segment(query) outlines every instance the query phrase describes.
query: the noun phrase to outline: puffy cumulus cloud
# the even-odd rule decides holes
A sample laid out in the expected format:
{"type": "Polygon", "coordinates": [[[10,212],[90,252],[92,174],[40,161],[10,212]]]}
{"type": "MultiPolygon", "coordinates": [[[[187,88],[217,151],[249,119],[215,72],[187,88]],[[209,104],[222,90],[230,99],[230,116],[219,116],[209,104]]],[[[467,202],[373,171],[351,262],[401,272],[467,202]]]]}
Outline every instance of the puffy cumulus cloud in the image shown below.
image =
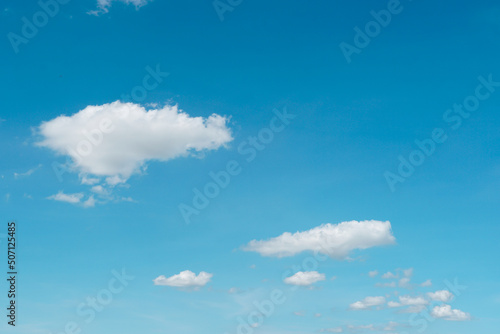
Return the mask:
{"type": "Polygon", "coordinates": [[[431,299],[436,301],[447,302],[451,301],[454,297],[454,296],[450,291],[446,290],[438,290],[440,291],[431,292],[427,293],[427,296],[431,299]]]}
{"type": "Polygon", "coordinates": [[[117,2],[115,1],[121,2],[127,4],[131,4],[135,6],[137,10],[138,9],[143,6],[152,1],[153,0],[97,0],[98,9],[97,10],[89,11],[88,14],[95,15],[99,15],[105,13],[107,13],[112,4],[112,2],[117,2]]]}
{"type": "Polygon", "coordinates": [[[373,297],[371,296],[367,296],[369,297],[366,297],[362,300],[351,304],[350,307],[353,310],[363,310],[371,308],[371,307],[383,305],[386,301],[385,297],[381,296],[377,296],[373,297]]]}
{"type": "Polygon", "coordinates": [[[431,314],[433,317],[437,318],[441,318],[445,320],[454,321],[463,321],[470,320],[471,318],[470,314],[457,309],[452,309],[450,305],[445,304],[445,305],[440,306],[436,306],[432,309],[431,314]]]}
{"type": "Polygon", "coordinates": [[[337,224],[325,224],[303,232],[290,233],[286,232],[279,236],[268,240],[253,240],[247,245],[243,247],[244,250],[257,252],[264,256],[284,257],[288,256],[292,256],[305,251],[313,251],[328,255],[333,258],[343,259],[347,257],[350,252],[356,249],[364,249],[372,247],[393,244],[395,243],[395,238],[392,233],[390,221],[385,222],[373,220],[367,221],[350,221],[337,224]]]}
{"type": "Polygon", "coordinates": [[[319,273],[316,271],[303,272],[299,271],[293,275],[284,279],[284,281],[286,284],[302,286],[307,286],[317,282],[325,280],[325,274],[319,273]]]}
{"type": "Polygon", "coordinates": [[[163,275],[161,275],[155,279],[153,281],[155,285],[159,285],[175,287],[180,288],[198,288],[206,285],[211,279],[213,275],[209,273],[202,271],[197,275],[191,271],[188,270],[180,272],[180,273],[167,278],[163,275]]]}
{"type": "Polygon", "coordinates": [[[70,157],[75,164],[74,168],[82,175],[82,183],[97,184],[95,177],[105,177],[108,184],[113,185],[124,182],[132,175],[145,169],[148,161],[167,161],[172,159],[201,153],[208,150],[215,150],[229,143],[232,139],[231,131],[227,126],[228,118],[213,113],[209,118],[192,117],[175,106],[166,106],[160,109],[146,109],[138,104],[117,102],[96,106],[89,106],[70,116],[60,116],[41,124],[38,129],[43,139],[36,145],[48,148],[60,155],[70,157]]]}

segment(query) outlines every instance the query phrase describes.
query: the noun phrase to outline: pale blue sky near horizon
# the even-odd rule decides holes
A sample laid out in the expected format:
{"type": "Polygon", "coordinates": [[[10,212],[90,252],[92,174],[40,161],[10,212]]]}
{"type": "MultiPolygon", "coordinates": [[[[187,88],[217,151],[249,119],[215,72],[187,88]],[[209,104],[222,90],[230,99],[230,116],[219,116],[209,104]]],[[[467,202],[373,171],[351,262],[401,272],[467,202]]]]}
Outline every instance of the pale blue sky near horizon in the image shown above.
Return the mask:
{"type": "MultiPolygon", "coordinates": [[[[31,18],[42,9],[35,1],[5,1],[0,9],[2,68],[0,130],[1,144],[0,180],[1,236],[9,219],[18,222],[19,296],[18,327],[8,326],[2,310],[1,333],[63,333],[68,322],[76,322],[83,333],[238,333],[239,317],[247,319],[255,304],[268,299],[274,288],[284,292],[286,298],[253,334],[296,334],[327,332],[421,333],[423,314],[381,304],[358,311],[351,305],[371,295],[397,301],[399,296],[426,297],[427,293],[447,289],[455,279],[467,287],[447,305],[471,316],[463,322],[428,316],[423,333],[499,333],[500,273],[495,254],[499,254],[499,161],[500,89],[491,93],[455,130],[444,118],[446,111],[475,93],[483,78],[500,82],[500,5],[494,1],[455,2],[401,1],[401,11],[348,63],[339,46],[342,42],[354,45],[355,29],[373,20],[370,12],[386,9],[390,1],[243,1],[220,19],[211,1],[147,1],[139,7],[116,0],[97,15],[88,13],[98,9],[97,1],[85,0],[67,2],[15,53],[7,34],[22,35],[23,17],[31,18]],[[232,138],[216,148],[164,161],[150,159],[123,183],[108,187],[107,197],[84,185],[78,169],[58,177],[52,166],[65,163],[68,157],[36,144],[43,140],[40,125],[63,115],[72,116],[89,106],[111,104],[142,85],[149,68],[169,72],[142,101],[133,100],[148,110],[175,105],[191,117],[223,116],[232,138]],[[395,243],[351,251],[348,259],[322,260],[314,270],[325,275],[325,279],[293,291],[281,276],[311,256],[307,251],[290,257],[268,257],[242,249],[252,240],[268,240],[287,232],[308,231],[323,224],[353,221],[390,221],[395,243]],[[238,161],[241,172],[187,223],[178,206],[192,204],[194,194],[211,182],[210,172],[225,171],[228,161],[238,161]],[[401,155],[406,159],[418,148],[414,141],[427,140],[438,127],[447,136],[411,175],[391,189],[384,175],[387,171],[397,174],[401,155]],[[88,324],[77,312],[78,306],[107,287],[115,269],[136,277],[88,324]],[[283,110],[294,116],[249,163],[238,148],[266,129],[283,110]],[[198,289],[180,289],[152,284],[159,275],[170,277],[186,270],[213,274],[209,282],[198,289]],[[410,287],[398,286],[404,269],[413,268],[410,287]],[[73,203],[53,199],[56,194],[83,194],[73,203]],[[380,277],[388,271],[399,275],[397,281],[380,277]],[[83,201],[93,196],[97,200],[86,208],[83,201]],[[395,281],[396,287],[375,286],[395,281]],[[432,286],[418,286],[429,279],[432,286]]],[[[1,310],[9,302],[2,291],[1,310]]]]}

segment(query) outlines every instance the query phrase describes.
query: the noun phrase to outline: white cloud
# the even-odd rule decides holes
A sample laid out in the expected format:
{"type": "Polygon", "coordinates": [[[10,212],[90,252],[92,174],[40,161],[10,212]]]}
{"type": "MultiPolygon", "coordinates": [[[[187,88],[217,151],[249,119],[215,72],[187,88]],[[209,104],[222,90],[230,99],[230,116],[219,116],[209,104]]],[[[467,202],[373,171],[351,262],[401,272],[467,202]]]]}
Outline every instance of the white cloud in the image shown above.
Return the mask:
{"type": "Polygon", "coordinates": [[[94,207],[96,202],[94,198],[94,196],[90,196],[87,200],[82,203],[83,207],[87,208],[90,207],[94,207]]]}
{"type": "Polygon", "coordinates": [[[93,185],[98,183],[101,181],[97,178],[90,178],[84,175],[82,175],[81,178],[81,184],[88,185],[93,185]]]}
{"type": "Polygon", "coordinates": [[[184,288],[200,287],[204,286],[209,282],[213,275],[209,273],[202,271],[197,275],[191,271],[187,270],[167,278],[163,274],[153,280],[155,285],[159,285],[175,287],[184,288]]]}
{"type": "Polygon", "coordinates": [[[376,270],[372,271],[371,271],[368,273],[369,277],[373,277],[377,276],[379,272],[376,270]]]}
{"type": "Polygon", "coordinates": [[[427,287],[432,286],[432,281],[429,279],[419,285],[422,287],[427,287]]]}
{"type": "Polygon", "coordinates": [[[375,286],[380,287],[386,287],[395,288],[396,286],[396,282],[392,282],[388,283],[376,283],[375,286]]]}
{"type": "Polygon", "coordinates": [[[389,323],[382,328],[385,331],[395,331],[398,327],[403,326],[397,322],[391,321],[389,323]]]}
{"type": "Polygon", "coordinates": [[[333,333],[342,333],[343,331],[342,327],[337,327],[333,328],[329,328],[321,329],[320,332],[333,333]]]}
{"type": "Polygon", "coordinates": [[[305,312],[303,311],[296,311],[292,313],[294,314],[294,315],[302,317],[305,316],[305,312]]]}
{"type": "Polygon", "coordinates": [[[74,204],[80,203],[80,200],[84,197],[83,193],[66,194],[61,191],[59,193],[48,197],[48,199],[65,202],[69,203],[74,204]]]}
{"type": "Polygon", "coordinates": [[[393,308],[406,306],[410,307],[405,310],[406,313],[416,313],[421,311],[428,302],[424,297],[420,296],[414,297],[409,296],[405,295],[407,296],[399,296],[399,302],[391,301],[390,300],[387,304],[388,307],[393,308]]]}
{"type": "Polygon", "coordinates": [[[401,304],[398,302],[392,301],[390,301],[387,303],[388,307],[393,308],[397,307],[401,307],[401,304]]]}
{"type": "Polygon", "coordinates": [[[452,309],[450,305],[446,305],[439,306],[435,306],[432,311],[431,315],[436,318],[441,318],[445,320],[454,321],[463,321],[470,320],[471,318],[470,314],[457,309],[452,309]]]}
{"type": "Polygon", "coordinates": [[[385,303],[386,299],[382,296],[377,296],[373,297],[369,296],[363,299],[363,300],[355,302],[350,305],[350,308],[354,310],[361,310],[368,309],[374,306],[379,306],[385,303]]]}
{"type": "Polygon", "coordinates": [[[406,306],[411,305],[426,305],[429,303],[428,302],[424,297],[420,296],[414,297],[409,296],[405,295],[407,296],[401,296],[400,295],[399,300],[401,304],[406,306]]]}
{"type": "Polygon", "coordinates": [[[410,269],[403,270],[403,273],[405,277],[411,277],[413,274],[413,268],[408,268],[410,269]]]}
{"type": "Polygon", "coordinates": [[[410,278],[406,277],[402,278],[401,278],[398,283],[399,287],[407,288],[411,287],[410,282],[410,278]]]}
{"type": "Polygon", "coordinates": [[[39,125],[39,133],[43,138],[37,145],[51,149],[60,155],[69,156],[75,164],[74,168],[79,172],[84,184],[96,184],[96,179],[88,176],[106,177],[106,181],[112,185],[124,182],[132,175],[143,171],[147,166],[147,161],[167,161],[175,158],[201,154],[207,150],[215,150],[229,143],[232,139],[231,133],[226,124],[228,119],[215,113],[207,118],[199,117],[192,117],[174,106],[166,106],[160,109],[147,110],[139,104],[117,102],[96,106],[89,106],[71,116],[60,116],[39,125]]]}
{"type": "Polygon", "coordinates": [[[286,284],[302,286],[307,286],[317,282],[325,280],[325,274],[319,273],[317,271],[303,272],[299,271],[290,277],[285,278],[284,281],[286,284]]]}
{"type": "Polygon", "coordinates": [[[79,204],[83,207],[85,208],[94,207],[96,202],[94,198],[92,195],[87,198],[87,200],[83,201],[82,200],[85,194],[81,193],[65,194],[64,192],[60,191],[57,194],[47,197],[47,199],[64,202],[72,204],[79,204]]]}
{"type": "Polygon", "coordinates": [[[384,279],[394,279],[399,277],[399,275],[396,275],[391,272],[388,272],[382,275],[383,280],[384,279]]]}
{"type": "Polygon", "coordinates": [[[43,165],[40,164],[36,167],[32,168],[25,172],[21,173],[14,172],[14,178],[18,179],[18,178],[30,176],[31,175],[43,165]]]}
{"type": "Polygon", "coordinates": [[[454,297],[454,296],[450,291],[446,290],[440,290],[438,291],[426,293],[431,299],[436,301],[447,302],[451,301],[454,297]]]}
{"type": "Polygon", "coordinates": [[[371,330],[372,331],[376,330],[375,326],[373,324],[370,324],[366,325],[349,325],[346,327],[350,330],[348,331],[355,333],[359,331],[371,330]]]}
{"type": "Polygon", "coordinates": [[[351,251],[357,249],[364,249],[376,246],[395,244],[395,239],[392,234],[390,221],[383,222],[371,220],[369,221],[355,221],[343,222],[339,224],[325,224],[303,232],[290,233],[286,232],[279,236],[268,240],[253,240],[247,245],[243,249],[247,251],[254,251],[259,253],[264,256],[270,256],[281,257],[292,256],[305,251],[316,251],[323,254],[326,254],[333,258],[346,258],[351,251]]]}
{"type": "Polygon", "coordinates": [[[97,0],[98,10],[89,11],[88,14],[95,15],[99,15],[108,12],[110,7],[111,7],[112,3],[118,1],[126,4],[130,4],[135,5],[136,9],[138,9],[143,6],[152,1],[153,0],[97,0]]]}

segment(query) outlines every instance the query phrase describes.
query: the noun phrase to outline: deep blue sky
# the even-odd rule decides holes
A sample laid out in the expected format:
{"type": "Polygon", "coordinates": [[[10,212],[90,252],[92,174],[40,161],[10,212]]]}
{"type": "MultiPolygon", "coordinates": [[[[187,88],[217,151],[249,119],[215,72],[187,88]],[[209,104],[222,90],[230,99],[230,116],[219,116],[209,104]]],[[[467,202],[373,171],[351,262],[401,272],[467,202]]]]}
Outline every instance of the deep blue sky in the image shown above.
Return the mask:
{"type": "MultiPolygon", "coordinates": [[[[139,8],[113,1],[107,13],[87,14],[98,7],[95,1],[72,1],[60,7],[60,11],[15,54],[7,34],[21,34],[23,16],[30,18],[41,9],[35,1],[6,1],[0,6],[1,53],[4,60],[1,68],[0,131],[1,140],[0,187],[2,220],[15,219],[19,224],[20,304],[17,328],[1,327],[9,333],[61,333],[69,320],[82,324],[82,333],[236,333],[238,315],[246,317],[248,305],[267,298],[272,289],[290,290],[281,279],[283,272],[309,255],[305,253],[289,258],[268,258],[239,249],[251,240],[269,239],[287,232],[305,231],[322,224],[356,220],[390,221],[397,244],[352,252],[353,261],[327,260],[316,270],[328,276],[313,289],[299,288],[255,333],[269,334],[315,333],[321,330],[373,324],[379,327],[391,321],[408,325],[410,314],[391,309],[354,311],[348,305],[365,297],[394,294],[417,296],[448,288],[443,281],[457,279],[468,288],[450,304],[471,315],[471,320],[460,322],[437,319],[429,323],[425,333],[497,333],[499,328],[500,284],[496,254],[500,252],[498,219],[500,87],[455,130],[443,118],[445,111],[474,93],[480,76],[500,82],[500,7],[496,1],[401,1],[403,9],[348,65],[338,45],[343,42],[354,44],[355,28],[373,20],[369,11],[387,8],[387,1],[244,1],[220,21],[211,1],[152,1],[139,8]],[[59,181],[51,164],[67,159],[34,144],[40,140],[39,125],[64,114],[70,117],[86,107],[114,102],[141,83],[149,65],[171,74],[140,103],[176,104],[190,116],[207,117],[214,113],[228,117],[233,140],[225,147],[206,152],[202,158],[183,157],[165,162],[149,161],[146,173],[133,175],[124,186],[113,188],[113,193],[135,201],[103,201],[90,208],[47,199],[58,192],[89,194],[89,186],[81,184],[78,173],[67,172],[59,181]],[[223,170],[230,159],[241,163],[242,172],[187,225],[179,211],[179,203],[191,204],[194,188],[200,189],[210,180],[209,172],[223,170]],[[392,192],[383,175],[387,170],[397,174],[400,155],[407,158],[417,147],[414,141],[428,139],[435,128],[442,128],[449,138],[392,192]],[[112,270],[124,268],[136,278],[88,325],[75,313],[78,305],[107,286],[112,270]],[[268,126],[275,108],[297,115],[249,164],[237,150],[238,145],[268,126]],[[158,275],[171,276],[185,270],[214,273],[211,282],[197,292],[152,285],[158,275]],[[431,278],[433,286],[408,289],[375,287],[382,273],[413,267],[415,285],[431,278]],[[366,274],[375,269],[381,273],[373,279],[366,274]]],[[[420,327],[397,328],[413,334],[420,327]]]]}

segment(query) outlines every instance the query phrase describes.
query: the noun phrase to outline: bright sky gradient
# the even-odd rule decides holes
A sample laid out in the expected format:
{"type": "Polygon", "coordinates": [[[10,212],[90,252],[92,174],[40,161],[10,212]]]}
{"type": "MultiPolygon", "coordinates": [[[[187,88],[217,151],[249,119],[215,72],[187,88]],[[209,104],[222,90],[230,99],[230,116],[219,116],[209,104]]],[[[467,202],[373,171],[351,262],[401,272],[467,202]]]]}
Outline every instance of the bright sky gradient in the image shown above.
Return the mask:
{"type": "Polygon", "coordinates": [[[38,334],[175,333],[246,334],[364,333],[497,334],[500,327],[499,207],[500,145],[500,6],[497,1],[314,1],[271,1],[207,0],[93,0],[53,2],[42,8],[36,1],[3,1],[0,11],[2,70],[0,109],[1,159],[0,163],[1,265],[4,269],[7,220],[18,223],[19,293],[18,325],[13,329],[5,323],[6,281],[0,281],[1,333],[38,334]]]}

